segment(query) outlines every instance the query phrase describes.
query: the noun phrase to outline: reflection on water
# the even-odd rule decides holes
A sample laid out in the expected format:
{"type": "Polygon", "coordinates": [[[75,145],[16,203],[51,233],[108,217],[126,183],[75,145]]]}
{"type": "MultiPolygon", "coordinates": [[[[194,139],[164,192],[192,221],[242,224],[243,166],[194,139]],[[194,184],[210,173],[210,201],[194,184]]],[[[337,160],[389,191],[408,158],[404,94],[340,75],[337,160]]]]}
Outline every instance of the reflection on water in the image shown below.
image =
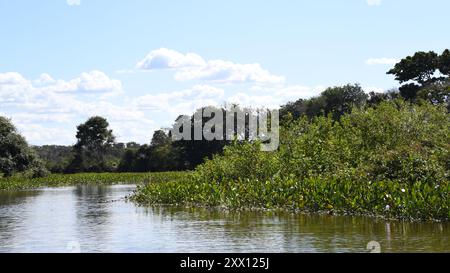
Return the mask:
{"type": "Polygon", "coordinates": [[[123,200],[135,187],[126,184],[118,186],[83,186],[8,193],[0,193],[0,252],[66,252],[71,250],[74,244],[79,245],[82,252],[367,252],[366,246],[369,241],[376,241],[380,243],[383,252],[450,252],[450,235],[449,224],[433,223],[412,223],[380,220],[362,217],[340,217],[321,215],[305,215],[269,212],[265,213],[258,212],[230,213],[213,210],[166,207],[139,208],[123,200]]]}

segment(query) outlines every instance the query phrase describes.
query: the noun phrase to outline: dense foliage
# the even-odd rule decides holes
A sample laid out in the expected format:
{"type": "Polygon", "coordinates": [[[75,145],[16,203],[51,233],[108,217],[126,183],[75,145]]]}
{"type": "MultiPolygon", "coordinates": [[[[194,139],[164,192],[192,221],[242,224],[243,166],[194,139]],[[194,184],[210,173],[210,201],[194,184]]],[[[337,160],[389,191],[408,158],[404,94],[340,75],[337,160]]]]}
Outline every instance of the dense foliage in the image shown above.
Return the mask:
{"type": "Polygon", "coordinates": [[[283,208],[316,211],[324,210],[345,213],[373,214],[404,218],[445,220],[450,218],[450,153],[450,117],[445,107],[424,103],[419,105],[398,100],[363,109],[355,109],[352,113],[343,115],[337,123],[331,115],[318,117],[311,120],[305,117],[291,122],[282,129],[282,144],[279,151],[273,153],[261,152],[257,143],[237,144],[226,148],[223,156],[218,156],[197,168],[187,181],[148,185],[136,193],[135,200],[143,203],[190,204],[236,208],[283,208]]]}
{"type": "Polygon", "coordinates": [[[411,56],[406,57],[396,64],[394,68],[387,72],[388,74],[392,74],[402,85],[399,90],[402,97],[410,101],[414,101],[418,99],[426,99],[433,103],[446,103],[449,108],[450,82],[450,50],[447,49],[440,55],[432,51],[428,52],[418,52],[411,56]]]}
{"type": "Polygon", "coordinates": [[[0,177],[3,176],[9,177],[15,174],[19,174],[25,176],[33,176],[31,177],[43,176],[47,173],[42,163],[37,156],[32,148],[29,147],[26,141],[17,131],[13,124],[7,119],[3,117],[0,117],[0,177]]]}

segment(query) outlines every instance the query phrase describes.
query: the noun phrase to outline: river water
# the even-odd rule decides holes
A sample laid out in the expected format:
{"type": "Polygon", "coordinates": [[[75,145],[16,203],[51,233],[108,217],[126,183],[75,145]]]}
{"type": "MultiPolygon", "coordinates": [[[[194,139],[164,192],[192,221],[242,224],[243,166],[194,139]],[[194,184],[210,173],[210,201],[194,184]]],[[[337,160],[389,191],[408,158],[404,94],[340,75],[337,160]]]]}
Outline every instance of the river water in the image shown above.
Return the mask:
{"type": "Polygon", "coordinates": [[[450,252],[450,224],[432,223],[415,223],[392,221],[361,217],[344,217],[282,213],[231,213],[201,209],[193,209],[169,207],[138,207],[123,198],[128,195],[136,188],[132,185],[98,186],[89,185],[59,188],[47,188],[29,191],[7,192],[0,192],[0,252],[169,252],[361,252],[368,252],[367,244],[375,240],[374,246],[380,245],[380,252],[450,252]]]}

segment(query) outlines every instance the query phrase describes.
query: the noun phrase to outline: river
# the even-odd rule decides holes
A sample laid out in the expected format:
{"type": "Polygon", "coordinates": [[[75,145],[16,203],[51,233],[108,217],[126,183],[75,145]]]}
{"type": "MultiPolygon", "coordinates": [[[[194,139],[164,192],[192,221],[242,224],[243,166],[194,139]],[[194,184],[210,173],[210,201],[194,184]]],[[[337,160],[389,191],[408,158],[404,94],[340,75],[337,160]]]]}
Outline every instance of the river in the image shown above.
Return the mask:
{"type": "Polygon", "coordinates": [[[379,243],[381,252],[450,252],[450,227],[448,223],[415,223],[383,220],[364,217],[345,217],[267,212],[255,212],[233,213],[214,210],[167,207],[153,207],[143,208],[126,201],[125,197],[136,188],[132,185],[96,186],[89,185],[61,188],[46,188],[30,191],[0,192],[0,252],[164,252],[358,252],[368,252],[367,245],[371,241],[376,247],[379,243]]]}

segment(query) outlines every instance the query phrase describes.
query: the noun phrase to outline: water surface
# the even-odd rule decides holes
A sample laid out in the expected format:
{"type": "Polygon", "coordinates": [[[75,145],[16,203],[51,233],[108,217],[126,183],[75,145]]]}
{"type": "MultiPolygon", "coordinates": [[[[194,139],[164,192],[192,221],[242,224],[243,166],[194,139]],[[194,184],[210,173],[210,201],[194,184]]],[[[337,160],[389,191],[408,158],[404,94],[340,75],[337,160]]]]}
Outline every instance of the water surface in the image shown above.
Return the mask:
{"type": "Polygon", "coordinates": [[[415,223],[391,221],[361,217],[342,217],[319,215],[307,215],[283,213],[230,213],[200,209],[192,209],[168,207],[158,207],[142,208],[125,201],[124,197],[131,193],[135,187],[131,185],[101,186],[88,186],[49,188],[30,191],[10,192],[0,192],[0,252],[188,252],[366,252],[367,243],[371,241],[380,242],[382,252],[450,252],[450,233],[449,224],[431,223],[415,223]]]}

